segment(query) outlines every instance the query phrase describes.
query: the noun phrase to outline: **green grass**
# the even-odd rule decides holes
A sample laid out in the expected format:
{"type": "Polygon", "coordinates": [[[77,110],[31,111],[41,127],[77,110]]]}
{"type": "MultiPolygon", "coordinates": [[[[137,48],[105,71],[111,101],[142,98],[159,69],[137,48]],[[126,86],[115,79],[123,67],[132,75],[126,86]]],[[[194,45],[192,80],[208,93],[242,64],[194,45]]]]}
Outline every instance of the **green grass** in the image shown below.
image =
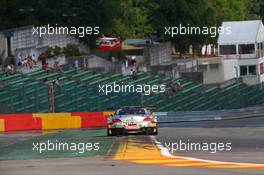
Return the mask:
{"type": "MultiPolygon", "coordinates": [[[[63,130],[65,131],[60,131],[56,133],[46,134],[47,135],[36,136],[28,140],[21,141],[21,142],[6,146],[0,149],[0,160],[24,159],[48,158],[71,157],[79,157],[92,156],[105,155],[110,148],[113,142],[114,138],[106,136],[106,130],[63,130]],[[72,150],[48,151],[42,151],[40,154],[40,150],[33,150],[33,143],[44,143],[47,145],[48,141],[55,143],[67,143],[72,150]],[[90,150],[84,150],[83,143],[88,145],[90,150]],[[95,142],[99,144],[99,150],[94,150],[98,147],[94,147],[95,142]],[[92,143],[92,148],[91,146],[89,143],[92,143]],[[75,150],[79,147],[79,148],[76,152],[75,150]]],[[[42,146],[44,149],[44,144],[42,146]]]]}

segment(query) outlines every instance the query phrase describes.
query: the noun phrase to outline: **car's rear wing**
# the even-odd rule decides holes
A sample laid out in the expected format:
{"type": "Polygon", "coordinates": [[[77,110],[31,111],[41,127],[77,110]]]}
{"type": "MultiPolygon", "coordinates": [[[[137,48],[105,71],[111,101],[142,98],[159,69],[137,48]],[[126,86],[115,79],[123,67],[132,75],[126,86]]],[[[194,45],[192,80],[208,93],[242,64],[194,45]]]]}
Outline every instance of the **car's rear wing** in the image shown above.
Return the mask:
{"type": "Polygon", "coordinates": [[[134,108],[148,108],[144,106],[114,106],[112,107],[108,107],[104,110],[117,110],[117,109],[129,107],[134,108]]]}

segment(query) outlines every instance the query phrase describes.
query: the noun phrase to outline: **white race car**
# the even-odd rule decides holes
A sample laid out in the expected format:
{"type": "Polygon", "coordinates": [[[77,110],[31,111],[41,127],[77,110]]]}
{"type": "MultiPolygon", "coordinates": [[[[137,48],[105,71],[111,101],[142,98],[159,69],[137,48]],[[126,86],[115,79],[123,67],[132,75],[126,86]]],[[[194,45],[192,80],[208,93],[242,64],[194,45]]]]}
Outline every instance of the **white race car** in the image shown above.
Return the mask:
{"type": "Polygon", "coordinates": [[[127,107],[123,107],[117,110],[116,111],[114,115],[110,115],[108,119],[107,130],[107,135],[110,136],[117,135],[121,135],[127,133],[143,133],[151,135],[156,135],[158,134],[157,123],[157,117],[151,114],[151,113],[147,108],[139,107],[129,106],[127,107]]]}

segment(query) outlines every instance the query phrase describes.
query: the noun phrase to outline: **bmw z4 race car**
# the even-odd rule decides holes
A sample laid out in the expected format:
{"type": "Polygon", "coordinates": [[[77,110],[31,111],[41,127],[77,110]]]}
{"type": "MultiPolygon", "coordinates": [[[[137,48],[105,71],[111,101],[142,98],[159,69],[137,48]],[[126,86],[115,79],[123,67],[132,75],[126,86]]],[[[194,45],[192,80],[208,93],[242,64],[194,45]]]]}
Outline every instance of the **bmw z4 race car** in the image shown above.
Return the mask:
{"type": "Polygon", "coordinates": [[[138,107],[123,107],[117,110],[116,110],[114,115],[110,115],[107,121],[107,135],[109,136],[120,135],[130,133],[142,133],[152,135],[156,135],[158,134],[157,121],[157,117],[151,114],[152,113],[146,109],[148,108],[138,107]]]}

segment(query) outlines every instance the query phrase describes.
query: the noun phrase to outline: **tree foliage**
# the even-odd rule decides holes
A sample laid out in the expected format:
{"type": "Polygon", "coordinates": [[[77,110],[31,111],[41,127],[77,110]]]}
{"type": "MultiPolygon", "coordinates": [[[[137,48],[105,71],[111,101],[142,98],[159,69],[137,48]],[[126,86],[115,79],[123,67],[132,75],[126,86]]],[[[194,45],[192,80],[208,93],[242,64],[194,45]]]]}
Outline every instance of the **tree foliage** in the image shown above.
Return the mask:
{"type": "Polygon", "coordinates": [[[72,44],[67,44],[67,46],[63,48],[63,50],[64,54],[68,57],[73,56],[80,56],[81,54],[78,47],[76,46],[78,45],[72,44]]]}
{"type": "MultiPolygon", "coordinates": [[[[164,26],[176,26],[180,24],[184,25],[199,26],[219,26],[223,21],[232,20],[263,19],[264,13],[264,5],[263,0],[173,0],[82,0],[29,0],[25,1],[17,0],[0,0],[0,30],[10,28],[28,25],[44,25],[49,24],[54,25],[77,26],[100,26],[101,35],[108,36],[126,38],[142,38],[151,37],[154,32],[164,41],[172,41],[176,48],[182,52],[186,52],[188,45],[193,45],[194,48],[199,49],[204,44],[216,42],[216,39],[209,36],[194,35],[188,36],[179,36],[172,38],[163,35],[164,31],[162,30],[164,26]]],[[[82,39],[91,46],[95,46],[95,39],[97,36],[88,36],[82,39]]]]}
{"type": "MultiPolygon", "coordinates": [[[[247,6],[248,4],[246,0],[236,0],[232,1],[228,0],[191,0],[187,1],[175,0],[174,1],[168,0],[161,0],[160,5],[155,17],[156,21],[155,25],[157,28],[169,25],[172,26],[179,26],[179,24],[186,26],[209,27],[220,26],[223,21],[230,20],[242,20],[247,19],[247,6]]],[[[191,44],[195,50],[200,49],[202,45],[216,42],[216,38],[212,38],[211,36],[199,35],[179,35],[171,39],[167,37],[162,38],[165,40],[172,40],[176,47],[180,52],[185,52],[191,44]]]]}

